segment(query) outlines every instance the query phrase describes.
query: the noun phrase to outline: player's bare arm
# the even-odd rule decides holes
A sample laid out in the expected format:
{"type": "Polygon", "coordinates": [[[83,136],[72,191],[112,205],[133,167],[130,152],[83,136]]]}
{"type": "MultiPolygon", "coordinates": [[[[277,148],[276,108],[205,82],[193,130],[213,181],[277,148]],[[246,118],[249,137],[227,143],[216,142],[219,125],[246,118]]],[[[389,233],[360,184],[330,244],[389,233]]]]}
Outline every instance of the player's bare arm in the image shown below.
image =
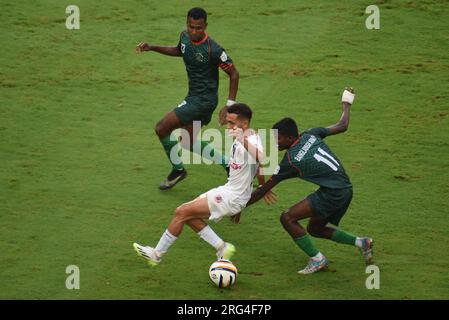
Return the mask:
{"type": "Polygon", "coordinates": [[[141,53],[147,51],[154,51],[165,55],[178,57],[182,56],[181,52],[177,46],[163,46],[151,45],[147,43],[142,42],[137,45],[136,50],[137,53],[141,53]]]}
{"type": "Polygon", "coordinates": [[[239,73],[237,69],[233,63],[231,66],[227,67],[222,67],[222,70],[228,74],[229,78],[229,89],[228,100],[225,106],[220,110],[219,115],[219,124],[222,125],[226,124],[226,118],[227,108],[235,102],[236,100],[238,88],[239,78],[239,73]]]}
{"type": "Polygon", "coordinates": [[[260,165],[257,170],[256,177],[257,175],[258,185],[260,186],[264,184],[265,183],[265,179],[263,173],[263,169],[260,165]]]}
{"type": "Polygon", "coordinates": [[[262,161],[264,156],[262,151],[254,145],[248,141],[248,136],[243,132],[242,128],[234,128],[229,131],[230,135],[234,137],[239,141],[240,141],[251,156],[259,163],[262,161]]]}
{"type": "MultiPolygon", "coordinates": [[[[266,204],[269,205],[274,204],[277,200],[277,195],[271,190],[269,190],[263,197],[266,204]]],[[[263,174],[263,169],[260,165],[257,172],[257,177],[259,185],[260,186],[264,185],[265,183],[265,178],[263,174]]]]}
{"type": "Polygon", "coordinates": [[[263,161],[264,157],[264,154],[256,146],[249,142],[249,141],[247,136],[243,136],[242,141],[241,141],[248,152],[259,164],[263,161]]]}
{"type": "MultiPolygon", "coordinates": [[[[247,207],[252,204],[258,201],[266,195],[273,188],[277,185],[278,181],[274,181],[274,180],[270,178],[266,183],[260,186],[252,193],[251,197],[246,206],[247,207]]],[[[272,199],[276,200],[276,196],[273,192],[273,196],[272,199]]]]}
{"type": "MultiPolygon", "coordinates": [[[[256,160],[259,164],[264,161],[263,160],[264,154],[252,144],[248,141],[248,139],[245,135],[243,139],[243,144],[245,148],[256,160]]],[[[269,205],[274,204],[277,200],[277,196],[273,191],[269,190],[263,195],[263,196],[265,203],[269,205]]],[[[258,183],[259,181],[259,186],[261,186],[265,184],[265,179],[263,174],[263,170],[261,166],[259,166],[257,173],[258,183]]]]}
{"type": "MultiPolygon", "coordinates": [[[[274,204],[277,200],[277,195],[272,190],[268,189],[267,190],[263,195],[257,195],[257,199],[256,201],[255,197],[253,203],[261,199],[263,197],[267,205],[269,205],[274,204]]],[[[251,201],[255,195],[256,192],[261,189],[262,186],[265,185],[265,180],[262,167],[259,167],[257,173],[257,177],[259,185],[259,188],[255,191],[254,191],[250,200],[247,205],[247,206],[251,204],[251,201]]],[[[240,223],[241,213],[237,213],[239,214],[230,217],[232,222],[236,224],[240,223]]],[[[273,184],[273,186],[271,188],[275,186],[273,184]]]]}
{"type": "Polygon", "coordinates": [[[351,88],[346,88],[343,93],[342,98],[342,103],[343,111],[339,121],[335,124],[331,126],[327,127],[330,129],[330,135],[333,135],[345,132],[348,129],[350,116],[350,108],[353,102],[354,98],[354,90],[351,88]]]}
{"type": "MultiPolygon", "coordinates": [[[[256,161],[260,164],[263,160],[264,154],[257,148],[251,143],[248,140],[247,136],[236,136],[236,138],[240,140],[244,146],[246,150],[250,153],[252,157],[256,159],[256,161]]],[[[273,192],[271,190],[267,190],[261,197],[263,197],[267,205],[273,204],[275,203],[277,199],[277,195],[273,192]]],[[[257,173],[257,178],[259,183],[259,187],[264,185],[265,183],[265,179],[263,175],[263,171],[262,167],[259,166],[257,173]]]]}

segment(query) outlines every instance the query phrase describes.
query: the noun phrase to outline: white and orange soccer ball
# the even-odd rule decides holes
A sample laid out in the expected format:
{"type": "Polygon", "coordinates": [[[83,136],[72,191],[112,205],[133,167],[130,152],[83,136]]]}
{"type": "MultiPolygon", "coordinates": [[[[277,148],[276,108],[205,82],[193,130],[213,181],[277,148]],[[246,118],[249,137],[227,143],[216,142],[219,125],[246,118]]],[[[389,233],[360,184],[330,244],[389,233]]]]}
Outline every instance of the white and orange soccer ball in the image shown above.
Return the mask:
{"type": "Polygon", "coordinates": [[[209,275],[214,284],[218,286],[219,288],[223,288],[230,287],[236,283],[238,271],[235,265],[231,261],[222,259],[216,261],[210,266],[209,271],[209,275]]]}

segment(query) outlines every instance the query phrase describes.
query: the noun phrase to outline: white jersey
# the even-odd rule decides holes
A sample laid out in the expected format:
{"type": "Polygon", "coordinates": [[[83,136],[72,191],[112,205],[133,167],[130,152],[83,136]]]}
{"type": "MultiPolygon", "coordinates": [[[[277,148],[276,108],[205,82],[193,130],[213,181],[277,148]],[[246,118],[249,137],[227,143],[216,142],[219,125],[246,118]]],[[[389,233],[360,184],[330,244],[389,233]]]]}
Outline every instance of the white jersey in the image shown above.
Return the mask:
{"type": "MultiPolygon", "coordinates": [[[[232,216],[237,214],[244,209],[251,196],[252,190],[252,182],[257,172],[259,166],[256,161],[245,148],[243,144],[235,139],[231,149],[229,165],[230,171],[228,182],[224,185],[210,190],[199,197],[202,198],[206,196],[210,212],[210,220],[217,222],[225,216],[232,216]]],[[[260,137],[256,134],[248,135],[248,142],[263,153],[263,149],[260,137]]]]}
{"type": "MultiPolygon", "coordinates": [[[[251,197],[253,180],[257,172],[259,165],[252,155],[247,151],[242,143],[235,139],[231,148],[229,164],[230,170],[228,181],[224,186],[233,192],[234,198],[233,200],[244,207],[251,197]]],[[[263,146],[260,137],[255,133],[247,137],[249,143],[250,143],[263,153],[263,146]]]]}

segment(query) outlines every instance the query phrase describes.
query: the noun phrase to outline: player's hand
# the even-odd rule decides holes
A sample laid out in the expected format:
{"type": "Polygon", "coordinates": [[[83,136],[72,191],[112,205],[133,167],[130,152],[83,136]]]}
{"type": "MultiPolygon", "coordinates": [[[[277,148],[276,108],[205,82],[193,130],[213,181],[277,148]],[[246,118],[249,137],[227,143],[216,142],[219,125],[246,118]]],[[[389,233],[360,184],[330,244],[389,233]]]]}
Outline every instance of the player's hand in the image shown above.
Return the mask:
{"type": "Polygon", "coordinates": [[[150,45],[148,43],[140,42],[136,47],[136,53],[140,53],[146,51],[150,51],[150,45]]]}
{"type": "Polygon", "coordinates": [[[233,222],[235,224],[239,224],[241,215],[241,213],[239,213],[235,215],[230,217],[232,223],[233,222]]]}
{"type": "Polygon", "coordinates": [[[353,102],[355,97],[354,89],[351,87],[346,87],[344,91],[343,90],[342,99],[342,103],[347,103],[351,105],[352,105],[353,102]]]}
{"type": "Polygon", "coordinates": [[[231,129],[229,131],[229,135],[233,137],[237,140],[239,141],[243,141],[244,133],[242,128],[235,127],[237,128],[231,129]]]}
{"type": "Polygon", "coordinates": [[[270,205],[276,203],[277,199],[277,194],[270,190],[264,196],[264,200],[267,205],[270,205]]]}
{"type": "Polygon", "coordinates": [[[220,126],[222,126],[226,124],[226,120],[227,110],[228,108],[229,107],[225,106],[220,110],[219,115],[219,119],[218,119],[220,126]]]}

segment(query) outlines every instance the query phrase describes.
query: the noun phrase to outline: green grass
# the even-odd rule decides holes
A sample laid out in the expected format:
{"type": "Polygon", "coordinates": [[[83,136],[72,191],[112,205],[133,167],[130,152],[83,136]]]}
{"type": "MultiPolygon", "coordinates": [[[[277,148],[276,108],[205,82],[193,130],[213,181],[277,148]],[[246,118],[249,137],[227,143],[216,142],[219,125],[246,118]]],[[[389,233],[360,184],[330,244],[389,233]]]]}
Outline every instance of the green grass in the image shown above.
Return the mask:
{"type": "MultiPolygon", "coordinates": [[[[378,1],[381,17],[381,30],[366,30],[364,8],[373,3],[364,1],[259,1],[254,3],[238,1],[122,1],[118,2],[78,0],[74,3],[49,0],[33,4],[23,0],[2,4],[0,42],[3,48],[0,60],[0,299],[449,299],[448,255],[449,141],[449,114],[448,1],[378,1]],[[155,245],[177,206],[226,181],[223,170],[219,166],[189,165],[189,178],[164,194],[156,188],[170,168],[153,129],[157,121],[184,98],[188,86],[182,60],[155,54],[135,55],[134,46],[141,41],[170,45],[176,44],[188,9],[196,5],[204,6],[210,14],[208,33],[226,48],[241,73],[239,99],[254,108],[254,128],[267,128],[284,116],[294,117],[302,128],[331,125],[340,117],[339,95],[346,84],[355,87],[358,93],[352,112],[349,132],[326,140],[344,164],[354,185],[355,196],[340,227],[359,235],[370,235],[376,239],[375,258],[381,272],[380,290],[365,289],[365,267],[356,249],[317,238],[316,245],[330,258],[334,271],[304,277],[295,274],[307,261],[279,224],[279,214],[314,190],[315,186],[299,180],[287,181],[276,188],[280,201],[270,208],[259,202],[244,212],[240,226],[225,220],[211,226],[225,239],[233,242],[238,250],[234,260],[240,272],[237,285],[230,290],[219,290],[209,281],[207,271],[214,258],[214,251],[187,228],[159,267],[151,269],[131,250],[134,240],[155,245]],[[77,3],[81,12],[81,30],[65,30],[65,6],[77,3]],[[72,264],[80,266],[81,290],[65,289],[65,267],[72,264]]],[[[226,102],[228,83],[221,73],[220,104],[226,102]]],[[[217,128],[216,115],[208,127],[217,128]]]]}

